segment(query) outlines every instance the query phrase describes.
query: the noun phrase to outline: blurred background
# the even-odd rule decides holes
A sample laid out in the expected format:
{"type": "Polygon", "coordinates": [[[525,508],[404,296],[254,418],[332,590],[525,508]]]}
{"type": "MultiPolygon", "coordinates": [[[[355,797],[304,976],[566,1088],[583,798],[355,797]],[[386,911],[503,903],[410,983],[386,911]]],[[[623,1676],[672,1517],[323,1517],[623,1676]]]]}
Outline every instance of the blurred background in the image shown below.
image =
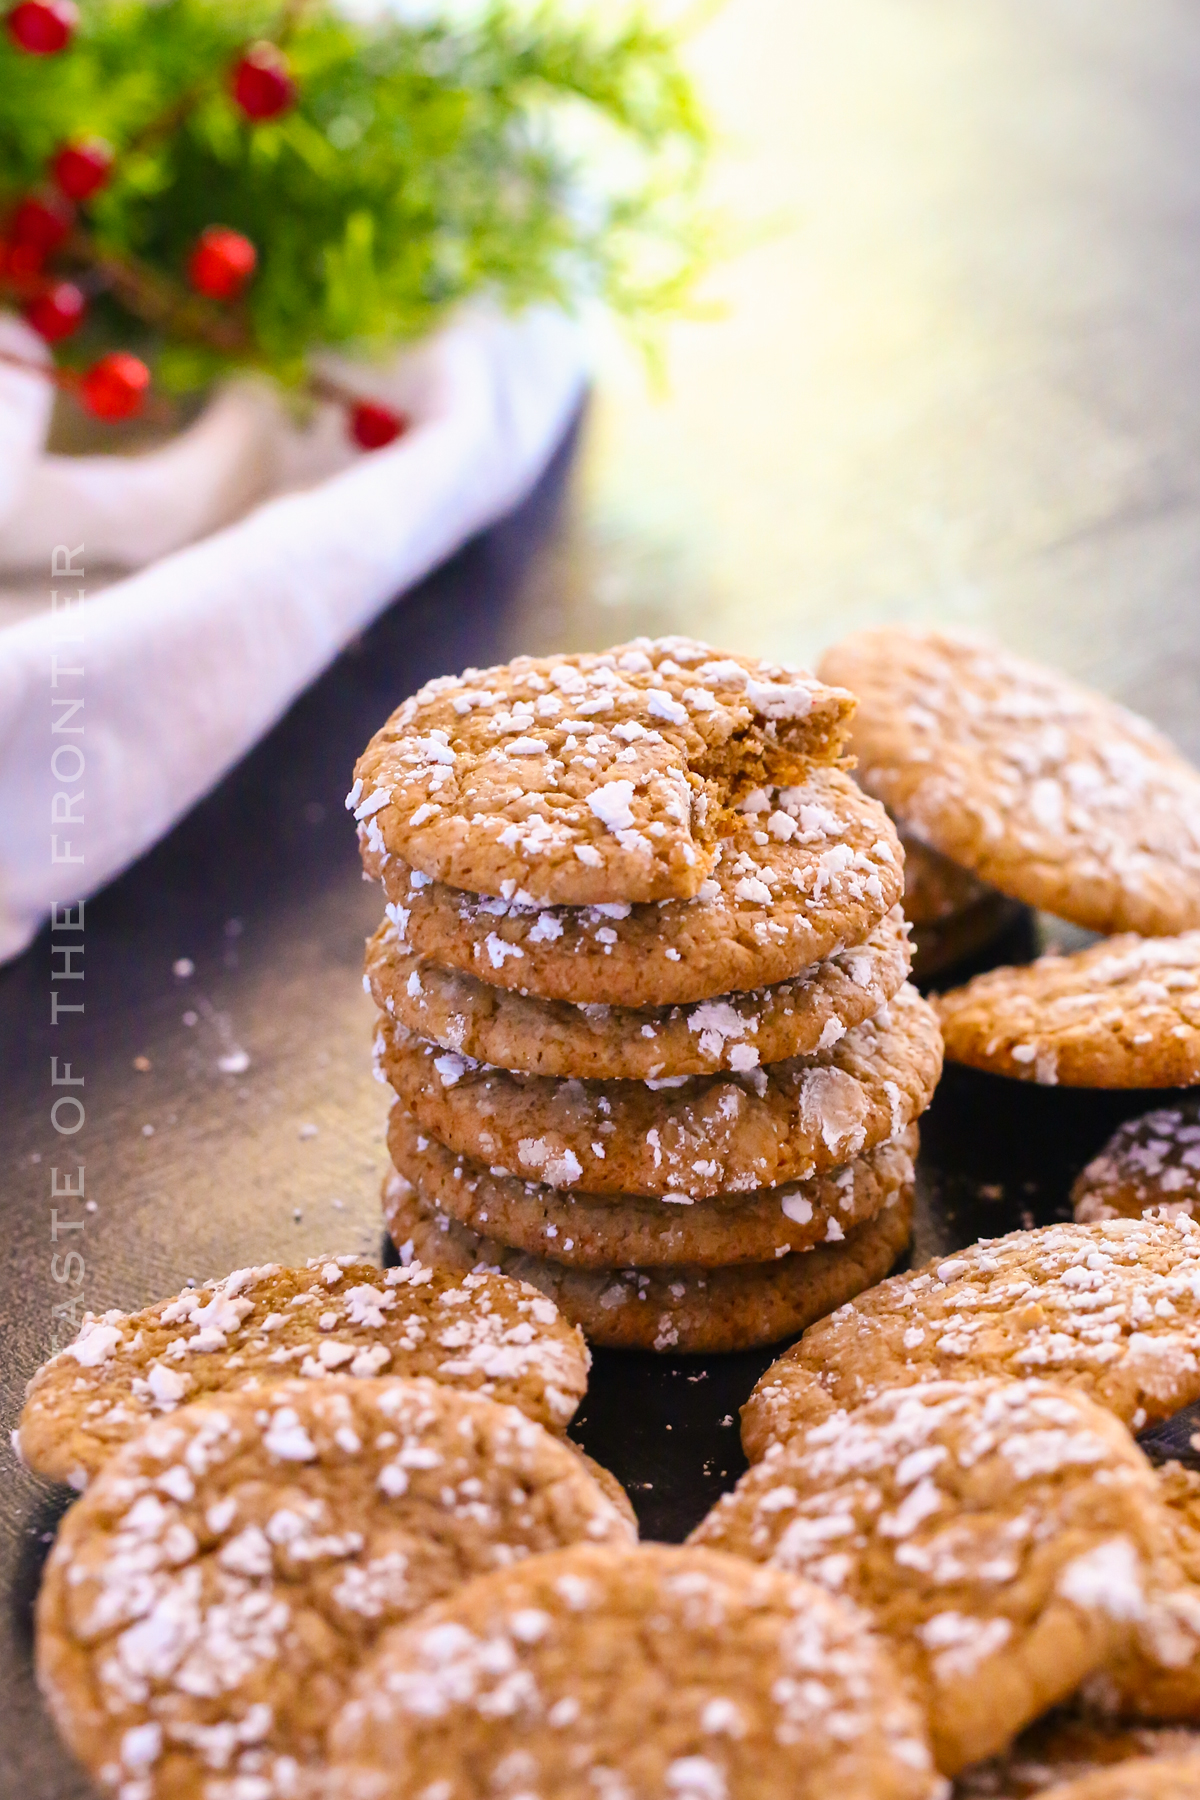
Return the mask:
{"type": "Polygon", "coordinates": [[[1193,639],[1200,543],[1200,307],[1200,11],[1183,0],[1145,0],[1135,8],[1058,0],[727,0],[690,51],[721,138],[712,191],[740,227],[763,234],[705,284],[724,316],[669,329],[666,397],[648,391],[637,365],[611,344],[602,360],[564,529],[527,590],[522,647],[595,646],[639,630],[678,630],[805,659],[842,632],[877,619],[941,620],[997,633],[1012,647],[1046,658],[1145,709],[1194,752],[1200,748],[1196,657],[1172,652],[1193,639]]]}

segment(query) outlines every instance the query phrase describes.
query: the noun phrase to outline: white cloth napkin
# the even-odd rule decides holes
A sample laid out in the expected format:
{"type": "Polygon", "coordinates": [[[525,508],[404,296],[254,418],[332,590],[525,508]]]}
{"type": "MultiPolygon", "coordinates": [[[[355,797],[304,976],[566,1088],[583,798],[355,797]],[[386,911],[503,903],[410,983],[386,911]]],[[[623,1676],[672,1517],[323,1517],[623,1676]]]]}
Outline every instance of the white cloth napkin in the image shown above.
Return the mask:
{"type": "MultiPolygon", "coordinates": [[[[55,457],[43,452],[52,394],[45,379],[0,362],[0,587],[12,572],[41,584],[41,609],[0,630],[0,962],[26,947],[50,908],[94,893],[168,830],[275,721],[293,699],[381,609],[479,530],[513,508],[536,482],[581,398],[585,367],[581,334],[561,313],[538,309],[513,319],[476,309],[385,371],[337,365],[342,385],[406,410],[414,427],[392,447],[362,456],[348,447],[339,410],[327,407],[302,430],[265,386],[238,384],[217,398],[198,422],[162,451],[138,457],[55,457]],[[69,603],[105,565],[139,569],[72,607],[69,603]],[[58,545],[89,569],[87,580],[50,572],[58,545]],[[84,699],[67,732],[53,734],[54,700],[84,699]]],[[[2,319],[0,348],[40,357],[41,351],[18,321],[2,319]]]]}

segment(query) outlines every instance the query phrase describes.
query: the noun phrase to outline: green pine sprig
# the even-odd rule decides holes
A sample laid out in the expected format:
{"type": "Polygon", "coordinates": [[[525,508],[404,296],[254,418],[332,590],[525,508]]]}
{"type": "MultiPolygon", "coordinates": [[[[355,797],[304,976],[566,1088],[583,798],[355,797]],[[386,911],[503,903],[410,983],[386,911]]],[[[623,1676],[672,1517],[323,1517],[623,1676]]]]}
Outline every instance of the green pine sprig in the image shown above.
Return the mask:
{"type": "Polygon", "coordinates": [[[48,164],[63,143],[97,135],[117,152],[112,180],[83,207],[78,227],[56,262],[90,293],[88,324],[57,353],[71,367],[115,347],[136,350],[167,390],[183,394],[234,368],[254,367],[298,388],[313,349],[334,345],[363,356],[423,334],[464,296],[489,292],[511,307],[545,299],[573,307],[592,296],[610,303],[640,334],[686,302],[714,241],[698,192],[710,136],[672,30],[611,6],[582,15],[555,4],[496,0],[472,23],[351,20],[326,0],[83,0],[72,44],[59,56],[32,56],[0,39],[0,217],[45,182],[48,164]],[[259,253],[255,275],[241,300],[222,306],[188,291],[186,262],[202,230],[216,223],[246,235],[259,253]],[[251,41],[284,41],[298,101],[279,118],[253,124],[232,101],[227,71],[251,41]]]}

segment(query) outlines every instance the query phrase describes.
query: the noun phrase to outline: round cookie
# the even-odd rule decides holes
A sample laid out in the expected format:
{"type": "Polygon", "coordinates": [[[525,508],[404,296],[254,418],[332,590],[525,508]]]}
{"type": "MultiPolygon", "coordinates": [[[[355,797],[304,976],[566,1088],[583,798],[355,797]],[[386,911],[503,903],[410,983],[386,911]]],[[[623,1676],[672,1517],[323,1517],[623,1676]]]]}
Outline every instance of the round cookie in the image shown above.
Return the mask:
{"type": "Polygon", "coordinates": [[[838,954],[773,987],[674,1008],[582,1007],[567,1001],[549,1001],[494,986],[460,970],[442,968],[403,945],[391,920],[386,920],[368,942],[364,985],[380,1010],[413,1033],[479,1061],[515,1071],[560,1078],[645,1079],[746,1069],[827,1048],[890,1000],[907,979],[911,960],[904,917],[895,907],[861,945],[838,954]]]}
{"type": "Polygon", "coordinates": [[[1027,1800],[1052,1788],[1133,1759],[1151,1756],[1166,1757],[1200,1754],[1200,1734],[1177,1728],[1158,1728],[1109,1723],[1058,1710],[1030,1726],[1005,1753],[962,1771],[954,1783],[954,1800],[1027,1800]]]}
{"type": "Polygon", "coordinates": [[[1141,1758],[1085,1776],[1068,1784],[1045,1790],[1043,1800],[1194,1800],[1200,1789],[1200,1755],[1141,1758]]]}
{"type": "Polygon", "coordinates": [[[819,668],[826,679],[848,683],[859,696],[852,743],[864,788],[885,802],[906,829],[1011,897],[1102,933],[1133,930],[1153,937],[1200,927],[1200,773],[1143,719],[1058,674],[992,647],[933,632],[891,627],[855,634],[825,653],[819,668]]]}
{"type": "Polygon", "coordinates": [[[704,1268],[764,1262],[823,1243],[840,1243],[848,1230],[877,1215],[898,1190],[911,1186],[919,1132],[914,1124],[899,1139],[874,1147],[854,1163],[805,1183],[761,1190],[755,1195],[683,1204],[636,1196],[613,1197],[561,1191],[501,1174],[452,1153],[420,1129],[399,1101],[391,1113],[387,1145],[395,1168],[432,1204],[466,1227],[505,1246],[578,1268],[691,1264],[704,1268]]]}
{"type": "Polygon", "coordinates": [[[898,832],[905,856],[904,915],[915,926],[935,926],[967,911],[997,892],[965,868],[946,857],[900,826],[898,832]]]}
{"type": "Polygon", "coordinates": [[[692,639],[638,640],[605,653],[532,658],[431,681],[399,707],[360,756],[347,802],[376,856],[399,856],[407,865],[456,888],[507,896],[518,890],[538,902],[573,905],[691,898],[708,875],[715,839],[730,808],[751,789],[805,779],[809,764],[839,757],[854,698],[786,665],[724,655],[692,639]]]}
{"type": "Polygon", "coordinates": [[[634,1007],[680,1005],[778,984],[851,946],[859,945],[901,899],[904,855],[887,813],[840,770],[818,767],[798,787],[749,794],[740,804],[734,830],[713,848],[713,866],[694,899],[636,906],[626,901],[603,906],[543,908],[518,891],[497,899],[462,892],[364,848],[364,868],[384,883],[390,917],[411,949],[443,968],[457,968],[495,986],[571,1003],[634,1007]]]}
{"type": "Polygon", "coordinates": [[[1072,1188],[1071,1197],[1076,1221],[1084,1222],[1121,1217],[1138,1217],[1152,1208],[1165,1207],[1194,1217],[1200,1209],[1200,1105],[1194,1102],[1175,1107],[1158,1109],[1121,1125],[1097,1157],[1084,1168],[1072,1188]]]}
{"type": "Polygon", "coordinates": [[[1068,955],[1048,955],[1022,967],[993,969],[935,998],[949,1059],[990,1072],[1049,1085],[1104,1088],[1150,1088],[1192,1085],[1200,1081],[1200,933],[1199,929],[1174,938],[1144,939],[1130,935],[1109,939],[1068,955]]]}
{"type": "Polygon", "coordinates": [[[812,1329],[765,1372],[742,1411],[742,1436],[747,1456],[754,1462],[775,1442],[889,1389],[941,1378],[1038,1376],[1085,1393],[1137,1431],[1200,1398],[1200,1228],[1187,1218],[1168,1221],[1147,1218],[1086,1225],[1058,1224],[983,1241],[888,1280],[812,1329]]]}
{"type": "Polygon", "coordinates": [[[1002,935],[1018,925],[1028,912],[1022,905],[990,891],[976,905],[937,924],[912,926],[911,933],[913,952],[912,970],[915,979],[924,982],[951,969],[956,965],[979,956],[1002,935]]]}
{"type": "Polygon", "coordinates": [[[480,1580],[383,1641],[331,1732],[332,1763],[341,1793],[391,1800],[473,1800],[538,1794],[568,1800],[601,1795],[673,1796],[675,1800],[757,1800],[779,1794],[794,1800],[934,1800],[938,1790],[921,1726],[884,1652],[854,1612],[806,1582],[707,1551],[656,1544],[625,1552],[578,1546],[480,1580]]]}
{"type": "Polygon", "coordinates": [[[809,1179],[902,1132],[927,1106],[941,1071],[941,1046],[935,1013],[911,986],[904,986],[875,1019],[856,1026],[827,1051],[739,1074],[674,1078],[653,1083],[565,1081],[498,1070],[428,1043],[384,1018],[375,1047],[383,1073],[417,1122],[456,1153],[548,1183],[598,1194],[681,1195],[701,1199],[809,1179]]]}
{"type": "Polygon", "coordinates": [[[387,1625],[406,1619],[476,1575],[575,1541],[629,1544],[631,1528],[569,1448],[515,1409],[429,1381],[335,1378],[223,1394],[156,1422],[116,1453],[61,1525],[37,1602],[37,1679],[60,1729],[85,1768],[124,1800],[283,1799],[296,1792],[301,1768],[323,1766],[325,1733],[357,1668],[387,1625]]]}
{"type": "Polygon", "coordinates": [[[691,1266],[595,1270],[572,1268],[514,1251],[470,1231],[426,1201],[395,1171],[384,1181],[384,1222],[403,1260],[413,1255],[450,1270],[498,1269],[538,1286],[599,1347],[693,1354],[718,1354],[775,1343],[793,1335],[885,1276],[908,1244],[912,1221],[912,1187],[902,1188],[877,1217],[854,1229],[842,1242],[783,1257],[770,1263],[708,1269],[691,1266]]]}
{"type": "Polygon", "coordinates": [[[580,1335],[534,1290],[497,1277],[459,1280],[420,1265],[385,1271],[354,1256],[312,1258],[302,1269],[268,1265],[242,1269],[131,1314],[88,1315],[75,1341],[43,1365],[30,1380],[15,1440],[21,1457],[35,1472],[82,1489],[110,1455],[154,1417],[226,1389],[252,1387],[293,1375],[320,1379],[332,1374],[425,1376],[514,1405],[548,1428],[564,1431],[586,1390],[590,1358],[580,1335]]]}
{"type": "Polygon", "coordinates": [[[1021,1727],[1072,1693],[1085,1677],[1126,1644],[1145,1603],[1149,1575],[1161,1543],[1154,1472],[1121,1423],[1084,1397],[1035,1381],[931,1382],[892,1391],[801,1435],[750,1470],[717,1504],[688,1540],[788,1569],[840,1594],[868,1613],[927,1712],[935,1760],[946,1775],[1005,1747],[1021,1727]]]}
{"type": "Polygon", "coordinates": [[[589,1455],[569,1437],[561,1440],[575,1455],[630,1528],[635,1539],[638,1535],[639,1525],[636,1513],[628,1494],[614,1473],[589,1455]]]}
{"type": "Polygon", "coordinates": [[[904,915],[910,921],[914,974],[923,981],[978,953],[1021,918],[1025,909],[901,828],[899,834],[905,855],[904,915]]]}
{"type": "Polygon", "coordinates": [[[1189,1722],[1200,1720],[1200,1474],[1171,1461],[1154,1471],[1167,1529],[1167,1544],[1151,1583],[1145,1615],[1140,1619],[1132,1642],[1084,1687],[1084,1701],[1110,1717],[1189,1722]]]}

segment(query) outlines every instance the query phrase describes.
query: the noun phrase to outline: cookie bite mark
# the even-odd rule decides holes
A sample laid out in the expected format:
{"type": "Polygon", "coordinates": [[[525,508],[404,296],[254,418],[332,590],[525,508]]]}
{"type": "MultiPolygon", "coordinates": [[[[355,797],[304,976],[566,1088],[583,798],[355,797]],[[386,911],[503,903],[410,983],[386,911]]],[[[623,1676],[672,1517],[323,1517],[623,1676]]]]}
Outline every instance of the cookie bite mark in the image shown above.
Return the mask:
{"type": "Polygon", "coordinates": [[[777,983],[851,946],[859,946],[902,897],[904,858],[895,830],[883,809],[838,768],[818,767],[797,787],[753,791],[739,804],[739,828],[717,845],[711,871],[691,900],[639,904],[623,901],[579,907],[542,905],[519,890],[491,897],[452,889],[393,857],[387,860],[364,848],[364,866],[386,887],[388,916],[410,948],[445,968],[457,968],[492,986],[571,1003],[637,1007],[685,1004],[777,983]]]}
{"type": "Polygon", "coordinates": [[[533,658],[430,682],[397,710],[360,757],[347,805],[355,814],[368,866],[384,866],[391,857],[454,888],[551,904],[585,905],[689,898],[698,893],[712,866],[715,843],[739,801],[754,788],[803,781],[812,766],[837,760],[853,705],[852,696],[786,665],[725,656],[687,638],[641,639],[602,654],[533,658]]]}

